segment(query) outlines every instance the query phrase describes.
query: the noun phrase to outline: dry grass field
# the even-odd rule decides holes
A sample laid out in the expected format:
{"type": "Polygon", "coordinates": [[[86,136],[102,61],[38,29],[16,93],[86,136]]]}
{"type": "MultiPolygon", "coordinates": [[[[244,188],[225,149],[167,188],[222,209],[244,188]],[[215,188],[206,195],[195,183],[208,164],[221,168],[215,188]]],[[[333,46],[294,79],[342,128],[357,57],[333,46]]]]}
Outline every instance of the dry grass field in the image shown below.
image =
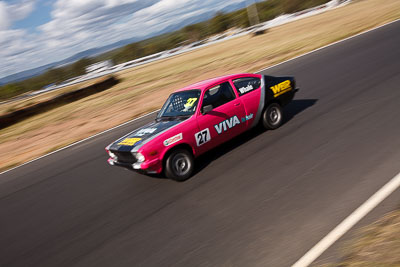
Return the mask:
{"type": "MultiPolygon", "coordinates": [[[[208,78],[231,73],[244,72],[253,72],[344,38],[374,27],[400,18],[400,0],[363,0],[354,2],[346,6],[311,17],[292,22],[269,30],[266,34],[253,37],[248,35],[199,49],[195,51],[120,72],[115,75],[121,82],[112,88],[28,119],[0,131],[0,169],[4,170],[54,150],[71,143],[159,108],[171,92],[191,83],[208,78]]],[[[13,106],[4,106],[0,112],[12,110],[13,106]]]]}
{"type": "Polygon", "coordinates": [[[320,265],[322,267],[365,267],[386,266],[391,267],[400,266],[400,211],[396,210],[386,215],[374,223],[360,230],[356,235],[354,239],[350,241],[341,248],[342,259],[335,263],[320,265]]]}

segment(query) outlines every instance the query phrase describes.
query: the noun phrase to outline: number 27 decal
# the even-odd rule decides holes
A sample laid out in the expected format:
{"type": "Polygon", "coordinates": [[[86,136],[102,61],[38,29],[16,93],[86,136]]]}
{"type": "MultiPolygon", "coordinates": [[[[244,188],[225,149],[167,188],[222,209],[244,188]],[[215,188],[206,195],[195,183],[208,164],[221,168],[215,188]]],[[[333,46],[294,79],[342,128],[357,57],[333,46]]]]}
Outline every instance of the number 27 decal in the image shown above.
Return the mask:
{"type": "Polygon", "coordinates": [[[195,134],[195,138],[196,140],[197,146],[200,146],[211,140],[210,132],[208,128],[205,129],[195,134]]]}

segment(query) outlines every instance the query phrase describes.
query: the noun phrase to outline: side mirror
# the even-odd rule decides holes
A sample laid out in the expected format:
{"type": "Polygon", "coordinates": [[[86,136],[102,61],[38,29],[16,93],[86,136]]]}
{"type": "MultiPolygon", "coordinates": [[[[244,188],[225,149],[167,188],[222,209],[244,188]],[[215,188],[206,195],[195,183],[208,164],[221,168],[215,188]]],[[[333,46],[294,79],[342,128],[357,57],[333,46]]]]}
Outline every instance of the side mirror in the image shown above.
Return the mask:
{"type": "Polygon", "coordinates": [[[202,109],[202,114],[206,114],[210,112],[211,110],[212,112],[213,106],[211,104],[209,105],[203,106],[202,109]]]}

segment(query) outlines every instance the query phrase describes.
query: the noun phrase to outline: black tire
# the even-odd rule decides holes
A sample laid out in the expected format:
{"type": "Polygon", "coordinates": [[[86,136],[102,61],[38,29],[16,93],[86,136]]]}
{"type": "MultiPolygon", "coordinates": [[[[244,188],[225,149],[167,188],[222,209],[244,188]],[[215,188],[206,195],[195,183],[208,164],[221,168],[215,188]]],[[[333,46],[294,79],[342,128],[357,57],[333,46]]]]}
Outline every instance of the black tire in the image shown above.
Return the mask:
{"type": "Polygon", "coordinates": [[[166,160],[165,167],[165,174],[167,177],[176,181],[184,181],[188,179],[191,175],[193,171],[194,167],[194,161],[193,156],[188,150],[184,149],[176,149],[169,154],[166,160]]]}
{"type": "Polygon", "coordinates": [[[277,103],[272,103],[263,111],[262,116],[262,125],[265,129],[269,130],[273,130],[278,128],[281,126],[282,122],[283,115],[281,106],[277,103]]]}

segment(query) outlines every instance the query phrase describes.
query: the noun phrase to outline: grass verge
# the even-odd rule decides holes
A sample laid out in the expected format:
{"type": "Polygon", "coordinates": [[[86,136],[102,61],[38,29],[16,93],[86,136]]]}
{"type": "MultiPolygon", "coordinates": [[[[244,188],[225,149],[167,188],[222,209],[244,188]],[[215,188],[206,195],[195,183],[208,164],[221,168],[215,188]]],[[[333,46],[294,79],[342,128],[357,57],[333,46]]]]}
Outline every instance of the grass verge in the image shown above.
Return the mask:
{"type": "Polygon", "coordinates": [[[81,88],[85,88],[100,82],[104,80],[104,76],[99,78],[95,79],[68,86],[54,91],[51,91],[31,97],[21,99],[0,105],[0,116],[17,110],[33,106],[33,105],[47,101],[63,94],[71,92],[81,88]]]}
{"type": "MultiPolygon", "coordinates": [[[[68,91],[63,90],[63,93],[58,92],[58,95],[51,98],[46,99],[45,100],[46,96],[42,97],[39,102],[36,98],[30,101],[31,105],[26,105],[4,114],[0,114],[0,129],[7,127],[16,123],[24,120],[37,114],[52,110],[63,105],[74,102],[78,100],[94,94],[108,89],[117,84],[119,81],[112,76],[104,76],[101,78],[97,79],[97,81],[91,85],[74,90],[68,91]]],[[[11,103],[15,105],[19,103],[17,103],[11,103]]]]}
{"type": "Polygon", "coordinates": [[[53,148],[79,140],[101,131],[112,127],[148,112],[159,108],[171,92],[186,85],[201,80],[230,73],[245,72],[252,72],[296,56],[363,31],[400,18],[400,0],[364,0],[354,2],[346,6],[317,15],[289,23],[269,30],[266,34],[255,37],[245,36],[209,46],[195,51],[120,72],[115,75],[121,83],[108,90],[63,106],[48,112],[37,115],[0,131],[0,166],[1,171],[44,154],[53,148]]]}
{"type": "Polygon", "coordinates": [[[400,210],[396,210],[396,211],[389,213],[376,222],[362,229],[353,240],[349,241],[342,249],[341,255],[343,255],[342,260],[336,263],[327,264],[321,265],[324,267],[332,267],[336,266],[345,267],[373,267],[378,266],[382,267],[386,266],[389,267],[400,266],[400,210]]]}

